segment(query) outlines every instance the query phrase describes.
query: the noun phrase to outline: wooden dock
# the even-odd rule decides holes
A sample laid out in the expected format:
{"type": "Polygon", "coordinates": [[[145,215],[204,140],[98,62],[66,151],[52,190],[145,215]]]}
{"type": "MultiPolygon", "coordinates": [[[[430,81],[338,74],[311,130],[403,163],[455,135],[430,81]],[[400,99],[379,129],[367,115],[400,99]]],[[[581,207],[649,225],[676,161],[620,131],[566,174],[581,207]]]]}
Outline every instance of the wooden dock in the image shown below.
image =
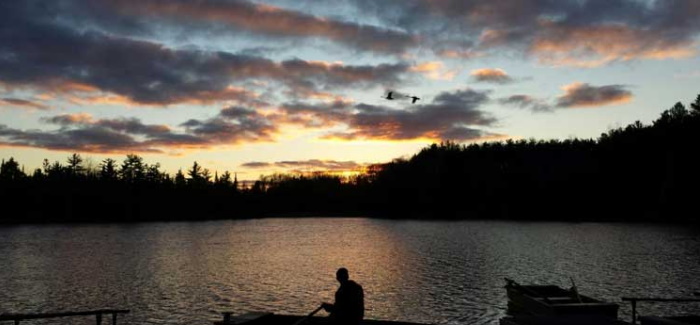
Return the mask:
{"type": "Polygon", "coordinates": [[[19,325],[21,321],[29,320],[57,318],[71,317],[88,316],[95,316],[96,325],[101,325],[103,320],[103,315],[111,315],[111,324],[116,325],[119,314],[126,314],[130,312],[129,310],[101,309],[100,310],[80,311],[64,312],[42,313],[14,314],[0,314],[0,322],[5,321],[13,321],[15,325],[19,325]]]}

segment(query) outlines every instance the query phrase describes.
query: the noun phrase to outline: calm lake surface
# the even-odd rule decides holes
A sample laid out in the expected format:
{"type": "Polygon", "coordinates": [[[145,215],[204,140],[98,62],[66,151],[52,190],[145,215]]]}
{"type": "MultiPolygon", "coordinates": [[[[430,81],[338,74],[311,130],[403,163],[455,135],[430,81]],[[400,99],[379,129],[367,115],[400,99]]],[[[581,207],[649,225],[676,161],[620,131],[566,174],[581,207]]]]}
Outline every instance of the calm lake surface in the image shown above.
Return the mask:
{"type": "MultiPolygon", "coordinates": [[[[521,283],[554,284],[569,288],[572,277],[582,294],[617,302],[623,296],[690,297],[693,291],[700,291],[700,232],[697,228],[676,226],[591,223],[530,223],[479,221],[445,222],[396,221],[355,218],[340,219],[300,218],[186,223],[21,226],[0,228],[0,313],[43,312],[110,308],[131,309],[131,313],[120,320],[121,324],[208,324],[221,318],[221,312],[270,311],[278,313],[308,314],[323,301],[332,301],[337,285],[334,277],[337,267],[344,266],[350,270],[350,277],[365,287],[366,318],[399,320],[440,324],[496,324],[505,313],[506,300],[503,277],[509,277],[521,283]]],[[[700,304],[639,304],[641,315],[700,311],[700,304]]],[[[85,319],[61,319],[52,323],[94,324],[93,317],[85,319]]],[[[621,319],[629,320],[630,306],[621,302],[621,319]]],[[[22,324],[35,324],[43,322],[29,321],[22,324]]]]}

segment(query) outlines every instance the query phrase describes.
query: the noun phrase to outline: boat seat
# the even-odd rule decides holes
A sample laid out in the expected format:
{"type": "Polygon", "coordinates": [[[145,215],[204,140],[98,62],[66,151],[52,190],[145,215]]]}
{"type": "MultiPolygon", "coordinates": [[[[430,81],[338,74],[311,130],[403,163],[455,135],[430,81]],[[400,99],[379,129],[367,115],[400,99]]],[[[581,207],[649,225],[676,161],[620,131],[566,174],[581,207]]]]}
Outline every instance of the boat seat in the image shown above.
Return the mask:
{"type": "Polygon", "coordinates": [[[548,297],[547,299],[552,303],[578,303],[580,302],[576,299],[571,297],[548,297]]]}

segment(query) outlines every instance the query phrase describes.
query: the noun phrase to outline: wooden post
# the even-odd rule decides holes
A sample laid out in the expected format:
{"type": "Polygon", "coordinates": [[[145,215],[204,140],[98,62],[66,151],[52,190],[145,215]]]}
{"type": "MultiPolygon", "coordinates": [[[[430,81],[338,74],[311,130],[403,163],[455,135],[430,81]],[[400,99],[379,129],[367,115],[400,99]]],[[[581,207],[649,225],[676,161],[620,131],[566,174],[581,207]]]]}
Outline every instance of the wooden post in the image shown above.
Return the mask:
{"type": "Polygon", "coordinates": [[[102,325],[102,316],[112,314],[112,323],[116,325],[116,321],[119,313],[129,313],[129,310],[99,309],[101,310],[85,311],[76,311],[56,313],[23,314],[0,314],[0,322],[8,322],[12,321],[15,325],[19,325],[21,321],[36,319],[44,319],[62,317],[87,316],[95,316],[96,324],[98,325],[102,325]]]}
{"type": "Polygon", "coordinates": [[[636,300],[631,300],[632,308],[632,324],[635,325],[636,323],[636,300]]]}
{"type": "Polygon", "coordinates": [[[223,314],[224,320],[223,318],[223,323],[229,325],[227,324],[231,324],[231,312],[224,312],[223,314]]]}

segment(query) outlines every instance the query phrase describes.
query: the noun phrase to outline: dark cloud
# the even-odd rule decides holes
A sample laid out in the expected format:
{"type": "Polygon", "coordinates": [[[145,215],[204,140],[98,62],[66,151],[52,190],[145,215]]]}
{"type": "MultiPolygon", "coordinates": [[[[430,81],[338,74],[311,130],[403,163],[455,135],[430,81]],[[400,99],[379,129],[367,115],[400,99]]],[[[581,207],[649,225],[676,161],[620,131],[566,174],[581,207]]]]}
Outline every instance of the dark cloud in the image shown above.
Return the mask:
{"type": "Polygon", "coordinates": [[[272,141],[271,135],[277,128],[266,121],[251,121],[251,123],[242,124],[221,118],[213,118],[204,121],[194,120],[190,120],[180,125],[187,128],[188,132],[216,143],[222,143],[233,144],[244,141],[248,142],[263,141],[272,141]]]}
{"type": "MultiPolygon", "coordinates": [[[[255,2],[210,0],[193,1],[183,0],[102,1],[74,0],[50,1],[27,0],[19,2],[4,2],[0,4],[0,20],[7,35],[17,34],[17,39],[60,52],[91,53],[95,43],[125,39],[157,39],[159,35],[169,33],[210,37],[214,33],[225,35],[250,34],[252,40],[262,36],[289,39],[327,40],[364,52],[399,54],[427,48],[444,57],[469,58],[512,50],[531,55],[544,63],[558,65],[596,66],[612,62],[636,59],[657,59],[687,57],[696,52],[695,40],[700,32],[700,3],[695,0],[640,1],[632,0],[525,0],[476,0],[472,1],[452,0],[435,1],[423,0],[346,0],[356,5],[358,13],[378,19],[383,26],[365,25],[330,17],[318,17],[301,12],[255,2]],[[55,44],[72,43],[74,52],[55,44]],[[93,33],[92,40],[79,41],[93,33]],[[51,44],[45,38],[58,40],[51,44]]],[[[182,96],[194,96],[200,91],[222,91],[230,79],[217,74],[210,79],[202,80],[203,61],[198,68],[189,65],[184,53],[172,53],[173,58],[164,62],[163,70],[171,71],[171,76],[160,71],[153,80],[139,80],[135,87],[165,87],[170,85],[165,79],[190,91],[182,96]],[[183,73],[176,73],[172,68],[177,57],[187,67],[183,73]],[[183,75],[195,76],[194,80],[186,79],[183,75]],[[180,85],[184,79],[192,84],[180,85]]],[[[103,84],[100,88],[135,98],[138,102],[169,102],[143,89],[136,94],[115,91],[103,84]]],[[[83,67],[63,60],[48,68],[70,70],[78,76],[82,72],[94,73],[95,66],[83,67]]],[[[269,53],[271,49],[261,46],[238,52],[235,56],[257,56],[269,53]]],[[[182,89],[174,89],[174,94],[161,95],[175,102],[182,89]]],[[[214,92],[215,97],[228,98],[231,94],[214,92]]],[[[203,60],[202,56],[194,55],[190,60],[203,60]]],[[[168,57],[168,53],[158,53],[154,56],[168,57]]],[[[121,54],[133,50],[128,46],[121,54]]]]}
{"type": "Polygon", "coordinates": [[[528,109],[534,112],[553,112],[553,107],[542,100],[526,95],[513,95],[508,97],[499,99],[498,102],[505,105],[515,106],[524,109],[528,109]]]}
{"type": "Polygon", "coordinates": [[[143,124],[138,118],[124,118],[108,119],[94,120],[89,114],[64,114],[40,119],[47,123],[60,125],[65,128],[76,127],[96,127],[103,128],[132,135],[145,135],[151,137],[157,137],[170,134],[171,132],[170,128],[165,125],[149,125],[143,124]]]}
{"type": "Polygon", "coordinates": [[[522,94],[513,95],[504,98],[500,98],[498,102],[504,105],[515,106],[524,109],[528,109],[534,112],[552,112],[557,108],[588,107],[600,106],[626,102],[632,99],[633,95],[630,91],[626,90],[626,86],[620,85],[594,86],[584,83],[572,83],[561,88],[566,92],[558,97],[554,105],[547,103],[545,100],[522,94]]]}
{"type": "Polygon", "coordinates": [[[494,136],[494,134],[490,134],[482,130],[461,126],[457,126],[449,129],[441,133],[441,138],[448,140],[468,140],[479,139],[488,136],[494,136]]]}
{"type": "Polygon", "coordinates": [[[58,89],[65,85],[77,84],[86,88],[120,95],[136,103],[165,105],[186,102],[197,102],[202,103],[231,100],[247,103],[255,99],[255,94],[244,89],[232,87],[231,83],[254,79],[269,79],[291,88],[300,87],[325,89],[390,85],[400,82],[409,67],[405,64],[382,64],[375,66],[353,66],[295,59],[278,62],[263,58],[238,54],[192,50],[174,50],[157,43],[120,37],[94,30],[73,29],[44,17],[35,17],[22,10],[23,6],[3,2],[0,6],[0,20],[7,18],[0,27],[0,82],[14,86],[25,86],[58,89]]]}
{"type": "Polygon", "coordinates": [[[31,101],[23,99],[13,98],[3,97],[5,98],[0,98],[0,107],[5,105],[18,107],[23,108],[35,109],[40,110],[48,110],[49,108],[48,106],[31,101]]]}
{"type": "Polygon", "coordinates": [[[505,48],[533,55],[542,62],[557,65],[596,66],[612,62],[636,59],[656,59],[686,57],[696,51],[694,40],[700,32],[700,2],[693,0],[648,1],[622,0],[564,0],[560,1],[544,0],[476,0],[472,1],[454,0],[433,1],[425,0],[349,0],[365,14],[372,15],[415,34],[438,37],[423,37],[440,53],[455,57],[460,53],[502,52],[505,48]],[[455,46],[441,46],[444,44],[455,44],[455,46]]]}
{"type": "Polygon", "coordinates": [[[247,163],[241,164],[241,167],[254,168],[265,168],[271,166],[272,166],[272,164],[267,162],[249,162],[247,163]]]}
{"type": "Polygon", "coordinates": [[[25,131],[9,128],[4,125],[0,125],[0,144],[10,146],[41,148],[51,150],[82,152],[98,152],[102,153],[113,152],[159,152],[160,150],[144,146],[131,136],[104,128],[91,126],[75,129],[63,129],[55,131],[25,131]]]}
{"type": "Polygon", "coordinates": [[[157,0],[123,1],[110,0],[105,2],[106,10],[112,9],[128,17],[146,17],[177,25],[186,22],[196,21],[211,24],[223,24],[260,35],[265,35],[274,37],[317,38],[325,39],[357,50],[385,53],[402,53],[408,48],[416,45],[417,40],[414,36],[403,31],[309,15],[304,13],[273,6],[245,1],[223,1],[157,0]]]}
{"type": "MultiPolygon", "coordinates": [[[[310,125],[313,118],[327,124],[346,124],[349,132],[331,134],[329,137],[352,139],[356,138],[397,140],[422,138],[464,140],[483,138],[494,135],[474,127],[493,125],[497,120],[478,108],[489,99],[487,91],[465,90],[439,93],[430,104],[412,105],[405,109],[395,109],[389,107],[338,101],[321,104],[291,103],[280,107],[284,114],[277,113],[265,115],[247,107],[233,106],[224,108],[214,117],[202,120],[191,119],[180,124],[185,132],[178,132],[165,125],[147,124],[135,118],[96,119],[87,114],[66,114],[43,118],[43,122],[59,126],[55,131],[25,131],[2,126],[0,130],[0,143],[4,145],[34,147],[47,149],[86,152],[162,152],[184,148],[205,148],[220,145],[230,145],[244,142],[273,141],[280,125],[291,123],[310,125]],[[308,117],[296,119],[299,115],[308,117]]],[[[311,161],[326,169],[345,168],[349,165],[324,161],[311,161]]],[[[293,162],[278,162],[290,168],[295,166],[293,162]]]]}
{"type": "Polygon", "coordinates": [[[430,104],[418,105],[409,105],[403,109],[397,109],[389,107],[362,103],[353,105],[347,102],[337,102],[313,105],[297,103],[285,105],[282,107],[288,115],[309,114],[328,124],[335,123],[342,123],[347,125],[350,130],[346,132],[336,132],[328,135],[327,138],[354,139],[374,139],[397,140],[424,138],[437,139],[470,140],[494,135],[470,127],[475,126],[490,126],[496,123],[496,119],[478,108],[489,100],[488,92],[468,89],[451,92],[445,92],[438,94],[430,104]]]}
{"type": "Polygon", "coordinates": [[[144,135],[154,137],[170,133],[170,128],[165,125],[149,125],[143,124],[138,118],[124,118],[108,119],[94,120],[90,114],[63,114],[41,119],[43,122],[60,125],[63,127],[100,127],[119,132],[136,135],[144,135]]]}
{"type": "Polygon", "coordinates": [[[234,144],[242,142],[271,141],[273,136],[277,131],[277,127],[266,117],[253,110],[242,107],[235,106],[222,109],[218,116],[205,120],[199,120],[191,119],[181,124],[189,133],[216,143],[234,144]]]}
{"type": "MultiPolygon", "coordinates": [[[[97,1],[85,0],[66,0],[54,1],[26,0],[19,4],[11,4],[16,8],[10,8],[21,17],[30,15],[42,20],[49,21],[77,29],[90,29],[116,35],[138,38],[157,38],[164,35],[179,35],[181,39],[196,36],[205,37],[228,36],[235,35],[237,39],[246,38],[251,40],[268,39],[272,41],[289,40],[297,41],[322,39],[358,51],[369,51],[378,53],[399,54],[417,44],[417,37],[399,29],[362,24],[325,17],[318,17],[301,12],[254,2],[239,0],[224,1],[220,0],[152,0],[134,1],[112,0],[97,1]]],[[[260,46],[243,50],[243,54],[257,55],[270,52],[268,47],[260,46]]]]}
{"type": "Polygon", "coordinates": [[[574,83],[563,87],[565,94],[557,98],[556,106],[564,108],[577,107],[600,106],[627,102],[631,100],[633,96],[631,92],[625,89],[627,86],[619,85],[593,86],[586,83],[574,83]]]}
{"type": "Polygon", "coordinates": [[[57,130],[50,131],[18,130],[0,124],[0,145],[18,146],[81,152],[98,152],[102,153],[115,152],[164,152],[168,150],[184,148],[206,148],[221,145],[231,145],[243,142],[269,141],[277,129],[268,119],[252,110],[239,107],[230,107],[222,110],[216,117],[201,121],[192,119],[182,124],[186,132],[176,132],[166,125],[146,124],[135,118],[95,119],[87,114],[65,114],[40,119],[44,122],[60,126],[57,130]]]}
{"type": "Polygon", "coordinates": [[[174,51],[152,43],[117,38],[94,32],[83,33],[50,26],[29,24],[1,36],[4,41],[0,44],[0,51],[9,54],[4,59],[0,58],[0,79],[6,83],[16,85],[41,86],[50,89],[62,84],[71,83],[85,84],[100,90],[122,95],[136,102],[148,104],[167,104],[193,100],[218,100],[239,99],[241,91],[231,91],[228,87],[231,80],[226,74],[238,69],[259,64],[256,60],[219,53],[209,53],[189,51],[174,51]]]}
{"type": "Polygon", "coordinates": [[[155,137],[168,134],[171,132],[170,128],[164,125],[146,125],[136,118],[122,118],[120,119],[102,120],[98,121],[95,125],[130,134],[137,134],[155,137]]]}
{"type": "Polygon", "coordinates": [[[245,118],[257,115],[256,111],[252,109],[244,107],[238,106],[233,106],[222,109],[219,114],[222,117],[232,119],[241,118],[245,118]]]}

